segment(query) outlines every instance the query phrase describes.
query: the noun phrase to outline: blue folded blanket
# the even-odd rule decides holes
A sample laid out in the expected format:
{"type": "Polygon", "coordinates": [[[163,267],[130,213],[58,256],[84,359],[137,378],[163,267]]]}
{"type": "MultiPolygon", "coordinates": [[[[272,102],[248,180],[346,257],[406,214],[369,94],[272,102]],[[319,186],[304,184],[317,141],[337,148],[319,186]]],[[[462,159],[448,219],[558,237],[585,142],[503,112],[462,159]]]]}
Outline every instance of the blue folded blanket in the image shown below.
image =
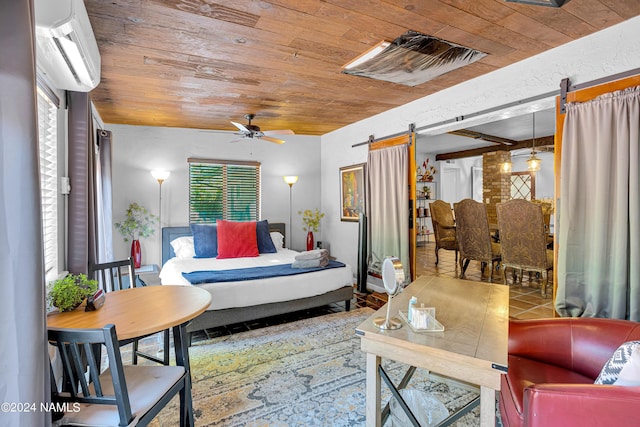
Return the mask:
{"type": "Polygon", "coordinates": [[[292,264],[285,264],[270,266],[214,271],[216,270],[206,271],[197,271],[181,274],[192,284],[214,283],[221,282],[228,282],[249,280],[269,278],[281,276],[285,276],[296,275],[333,268],[345,267],[345,264],[331,259],[326,267],[301,268],[292,268],[292,264]]]}

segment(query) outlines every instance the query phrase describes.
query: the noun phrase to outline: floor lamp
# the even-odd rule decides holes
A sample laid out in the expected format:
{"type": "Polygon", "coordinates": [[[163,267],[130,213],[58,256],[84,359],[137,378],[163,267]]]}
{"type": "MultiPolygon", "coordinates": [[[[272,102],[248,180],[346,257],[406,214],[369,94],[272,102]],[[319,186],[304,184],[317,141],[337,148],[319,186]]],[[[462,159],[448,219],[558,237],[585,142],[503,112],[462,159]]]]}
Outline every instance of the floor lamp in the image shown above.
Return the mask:
{"type": "Polygon", "coordinates": [[[298,178],[298,176],[284,176],[284,181],[289,185],[290,189],[290,193],[289,208],[290,212],[289,219],[289,228],[290,226],[289,235],[289,242],[287,246],[290,250],[291,248],[292,234],[293,227],[292,229],[292,186],[297,182],[298,178]]]}
{"type": "Polygon", "coordinates": [[[161,170],[151,170],[151,175],[156,179],[159,184],[159,216],[158,214],[159,222],[159,244],[160,252],[159,265],[162,266],[162,238],[161,234],[162,230],[162,185],[165,180],[169,177],[170,173],[169,171],[161,170]]]}

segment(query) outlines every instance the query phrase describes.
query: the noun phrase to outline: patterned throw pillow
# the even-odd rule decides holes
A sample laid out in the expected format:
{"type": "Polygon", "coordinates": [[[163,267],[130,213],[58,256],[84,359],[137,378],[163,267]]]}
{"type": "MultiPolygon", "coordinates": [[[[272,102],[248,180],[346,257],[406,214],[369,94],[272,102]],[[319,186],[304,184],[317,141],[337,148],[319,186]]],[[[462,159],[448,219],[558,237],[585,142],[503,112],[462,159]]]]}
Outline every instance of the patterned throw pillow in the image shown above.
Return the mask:
{"type": "Polygon", "coordinates": [[[631,356],[627,363],[620,372],[618,377],[614,384],[614,385],[627,386],[640,386],[640,346],[636,346],[632,352],[631,356]]]}
{"type": "Polygon", "coordinates": [[[623,367],[629,362],[633,350],[640,345],[640,341],[630,341],[624,343],[618,347],[609,360],[606,362],[594,384],[614,384],[618,378],[623,367]]]}

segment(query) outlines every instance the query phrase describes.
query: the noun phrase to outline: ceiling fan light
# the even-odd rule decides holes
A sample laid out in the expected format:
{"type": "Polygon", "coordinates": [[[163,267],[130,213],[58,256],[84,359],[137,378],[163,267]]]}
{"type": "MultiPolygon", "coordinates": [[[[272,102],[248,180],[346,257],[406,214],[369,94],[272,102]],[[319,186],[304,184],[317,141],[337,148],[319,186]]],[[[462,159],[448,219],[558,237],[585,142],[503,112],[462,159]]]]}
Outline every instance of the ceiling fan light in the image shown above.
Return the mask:
{"type": "Polygon", "coordinates": [[[530,5],[534,5],[552,7],[559,8],[563,6],[568,0],[505,0],[506,2],[510,2],[530,5]]]}

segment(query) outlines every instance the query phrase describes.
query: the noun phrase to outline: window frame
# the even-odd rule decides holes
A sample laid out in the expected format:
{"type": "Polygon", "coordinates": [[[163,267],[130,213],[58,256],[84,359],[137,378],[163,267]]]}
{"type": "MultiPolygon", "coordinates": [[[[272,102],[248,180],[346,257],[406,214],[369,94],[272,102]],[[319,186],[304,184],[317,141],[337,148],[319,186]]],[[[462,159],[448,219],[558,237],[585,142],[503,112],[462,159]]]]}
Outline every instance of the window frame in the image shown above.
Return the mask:
{"type": "Polygon", "coordinates": [[[252,161],[188,158],[188,178],[189,184],[188,197],[189,223],[211,223],[218,219],[237,221],[259,221],[261,216],[261,163],[252,161]],[[207,211],[201,208],[200,210],[194,208],[197,199],[194,195],[202,186],[211,187],[215,185],[216,189],[204,190],[210,192],[217,191],[221,192],[222,206],[212,208],[207,211]],[[237,202],[239,196],[241,204],[249,203],[248,216],[240,210],[232,210],[231,205],[237,202]],[[220,168],[220,174],[216,176],[207,176],[206,169],[220,168]],[[248,187],[244,181],[248,179],[253,180],[250,184],[256,187],[248,187]],[[251,195],[247,197],[247,188],[252,188],[251,195]]]}
{"type": "Polygon", "coordinates": [[[40,196],[41,204],[44,274],[46,283],[56,279],[63,272],[65,263],[65,206],[60,185],[60,179],[63,175],[65,166],[64,124],[65,110],[61,107],[60,97],[42,81],[38,79],[36,100],[38,112],[37,118],[38,124],[38,158],[40,166],[39,173],[41,192],[40,196]],[[49,157],[44,157],[42,152],[43,144],[46,144],[46,150],[49,157]],[[42,175],[48,171],[52,171],[45,179],[42,175]],[[48,129],[43,129],[43,125],[49,126],[48,129]],[[47,117],[42,117],[44,112],[47,117]]]}

